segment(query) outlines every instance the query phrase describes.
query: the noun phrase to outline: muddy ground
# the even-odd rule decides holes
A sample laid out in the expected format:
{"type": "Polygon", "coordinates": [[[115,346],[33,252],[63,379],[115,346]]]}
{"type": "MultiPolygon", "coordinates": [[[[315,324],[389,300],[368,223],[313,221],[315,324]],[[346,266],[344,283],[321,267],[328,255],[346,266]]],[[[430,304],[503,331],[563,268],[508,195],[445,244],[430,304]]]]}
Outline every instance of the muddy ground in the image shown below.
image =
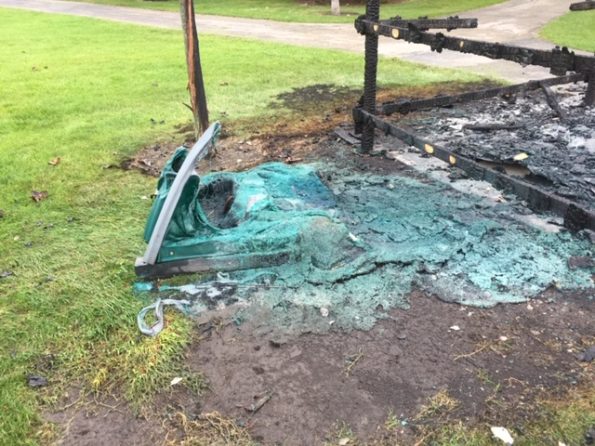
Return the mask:
{"type": "MultiPolygon", "coordinates": [[[[275,161],[294,163],[314,161],[326,156],[333,157],[332,149],[328,148],[328,140],[334,138],[333,129],[340,125],[351,125],[352,108],[359,100],[361,91],[329,84],[316,84],[283,93],[265,106],[269,109],[292,113],[289,117],[253,120],[249,119],[236,121],[231,127],[223,123],[222,134],[214,154],[199,166],[199,173],[223,171],[227,170],[238,171],[245,170],[266,162],[275,161]]],[[[176,131],[170,138],[142,148],[134,157],[125,158],[117,164],[105,166],[107,168],[135,169],[152,176],[158,176],[165,163],[180,145],[191,147],[195,140],[192,124],[179,125],[176,131]]],[[[379,104],[396,98],[423,98],[460,92],[463,87],[456,83],[430,85],[425,87],[402,87],[395,89],[380,90],[377,95],[379,104]]],[[[465,90],[487,88],[497,85],[492,82],[486,81],[464,85],[465,90]]]]}
{"type": "Polygon", "coordinates": [[[167,438],[183,441],[185,435],[179,424],[172,421],[181,412],[191,421],[216,411],[247,430],[255,441],[265,444],[303,445],[318,444],[335,439],[337,427],[345,423],[359,439],[370,441],[389,438],[403,444],[414,444],[431,427],[460,420],[469,425],[479,423],[508,427],[512,432],[534,416],[535,403],[542,398],[563,397],[568,391],[593,384],[593,365],[579,359],[581,353],[595,342],[594,311],[592,302],[585,296],[563,296],[552,292],[528,303],[480,309],[445,303],[433,297],[414,292],[410,297],[411,309],[393,311],[390,318],[379,323],[371,331],[332,331],[327,335],[305,334],[293,339],[251,324],[236,325],[226,319],[196,326],[200,338],[188,351],[187,363],[191,369],[203,373],[210,388],[200,397],[182,389],[164,393],[157,398],[158,404],[140,418],[124,405],[111,401],[71,409],[51,417],[66,427],[63,445],[130,444],[161,444],[167,438]],[[255,414],[248,409],[265,396],[271,397],[255,414]],[[394,426],[387,430],[386,421],[391,419],[394,426]]]}
{"type": "Polygon", "coordinates": [[[250,326],[238,327],[231,324],[218,331],[209,331],[205,339],[188,356],[193,369],[204,371],[212,388],[202,402],[202,411],[218,411],[248,424],[254,438],[268,444],[319,444],[328,438],[329,427],[343,421],[362,439],[372,438],[392,412],[403,423],[401,438],[414,437],[418,426],[427,420],[417,418],[423,405],[440,392],[446,392],[456,403],[448,416],[470,422],[490,420],[498,425],[516,423],[519,413],[507,412],[506,408],[522,412],[540,393],[557,386],[575,386],[583,383],[588,368],[575,359],[576,353],[587,347],[594,334],[592,305],[584,299],[570,299],[553,305],[540,300],[529,305],[504,306],[491,310],[482,310],[443,303],[431,297],[413,293],[410,310],[393,312],[391,319],[378,324],[369,332],[334,332],[327,336],[305,335],[290,340],[254,332],[250,326]],[[272,396],[259,412],[250,417],[244,409],[269,392],[272,396]]]}
{"type": "MultiPolygon", "coordinates": [[[[275,331],[266,325],[266,316],[237,325],[233,321],[233,312],[217,315],[209,321],[196,321],[196,338],[187,352],[186,365],[190,370],[203,374],[210,387],[199,396],[182,386],[173,386],[156,397],[152,406],[134,412],[124,401],[112,399],[89,400],[82,404],[69,403],[47,415],[48,420],[57,423],[62,433],[61,445],[127,444],[132,445],[177,444],[247,444],[251,440],[264,444],[305,445],[338,444],[349,428],[361,442],[383,441],[387,444],[425,444],[430,431],[446,424],[505,426],[516,435],[527,420],[536,419],[542,399],[563,399],[577,389],[594,388],[593,362],[581,360],[581,353],[595,344],[595,315],[592,290],[563,294],[552,288],[530,302],[482,309],[447,303],[415,290],[409,297],[410,309],[392,311],[389,318],[377,323],[372,330],[344,332],[333,328],[325,335],[307,333],[292,337],[275,331]]],[[[338,141],[331,129],[348,119],[349,104],[331,108],[320,117],[289,124],[278,123],[249,138],[230,135],[221,142],[219,151],[206,170],[244,169],[268,160],[296,162],[333,157],[339,152],[355,157],[353,147],[338,141]]],[[[141,168],[145,173],[156,174],[177,145],[173,141],[145,148],[135,159],[126,160],[122,166],[141,168]]],[[[393,160],[360,156],[361,163],[378,169],[409,170],[393,160]]],[[[564,431],[544,444],[565,442],[564,431]]]]}

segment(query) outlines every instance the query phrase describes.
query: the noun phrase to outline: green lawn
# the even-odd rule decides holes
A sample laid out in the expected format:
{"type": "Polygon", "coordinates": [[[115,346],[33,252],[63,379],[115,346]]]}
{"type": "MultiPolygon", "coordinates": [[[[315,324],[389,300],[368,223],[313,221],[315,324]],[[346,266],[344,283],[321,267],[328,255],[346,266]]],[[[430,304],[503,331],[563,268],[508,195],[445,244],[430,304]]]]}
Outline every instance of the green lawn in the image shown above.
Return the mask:
{"type": "MultiPolygon", "coordinates": [[[[143,252],[142,231],[151,201],[142,199],[154,190],[155,181],[136,172],[102,168],[160,138],[171,138],[177,124],[190,122],[191,116],[183,103],[187,101],[182,36],[177,32],[86,19],[0,9],[0,183],[2,190],[0,197],[0,272],[11,271],[15,275],[0,279],[0,445],[31,443],[52,429],[40,422],[40,405],[53,402],[74,383],[90,391],[113,391],[135,401],[182,372],[179,359],[189,339],[190,323],[178,316],[157,339],[143,338],[135,327],[135,315],[143,304],[131,292],[134,258],[143,252]],[[38,372],[50,379],[50,387],[37,391],[27,387],[25,375],[38,372]],[[48,199],[36,204],[30,196],[33,190],[49,192],[48,199]],[[62,160],[56,167],[48,163],[57,156],[62,160]]],[[[318,82],[357,87],[362,84],[363,58],[358,55],[227,38],[202,36],[203,61],[210,108],[214,119],[226,112],[228,121],[272,114],[267,104],[279,93],[318,82]]],[[[459,72],[429,69],[391,59],[381,64],[380,81],[385,85],[408,85],[477,79],[459,72]]],[[[274,110],[282,115],[290,111],[274,110]]]]}
{"type": "Polygon", "coordinates": [[[587,51],[595,52],[595,9],[588,11],[572,11],[547,24],[540,32],[541,36],[557,44],[587,51]]]}
{"type": "MultiPolygon", "coordinates": [[[[316,4],[299,0],[195,0],[195,7],[198,14],[204,14],[254,18],[293,22],[352,23],[357,16],[364,13],[366,7],[362,4],[351,4],[342,1],[342,16],[334,16],[330,15],[330,1],[326,4],[316,4]]],[[[420,16],[445,16],[502,2],[503,0],[460,0],[456,1],[442,0],[407,0],[401,3],[390,3],[381,5],[381,17],[386,18],[398,15],[408,18],[416,18],[420,16]]],[[[175,11],[179,11],[179,0],[148,1],[144,0],[82,0],[95,3],[175,11]]]]}

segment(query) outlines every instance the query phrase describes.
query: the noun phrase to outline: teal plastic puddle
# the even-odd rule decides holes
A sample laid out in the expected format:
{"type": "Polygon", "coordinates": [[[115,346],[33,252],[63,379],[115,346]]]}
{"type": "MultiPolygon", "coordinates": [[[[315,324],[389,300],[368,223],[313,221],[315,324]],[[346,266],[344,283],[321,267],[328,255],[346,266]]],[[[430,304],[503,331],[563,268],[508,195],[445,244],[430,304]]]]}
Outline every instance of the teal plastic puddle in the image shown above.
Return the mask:
{"type": "MultiPolygon", "coordinates": [[[[285,253],[287,262],[280,265],[204,277],[202,281],[181,286],[160,285],[159,289],[143,281],[134,285],[138,292],[151,290],[160,297],[179,297],[193,301],[188,313],[195,314],[235,304],[238,323],[263,309],[272,323],[285,327],[303,327],[316,318],[342,328],[369,329],[391,309],[408,307],[407,296],[415,287],[436,295],[442,300],[486,308],[501,303],[517,303],[535,297],[551,285],[564,290],[586,290],[589,298],[594,298],[593,266],[570,270],[567,260],[573,256],[593,257],[591,242],[567,232],[549,233],[520,223],[514,216],[518,210],[505,203],[493,205],[473,196],[458,192],[444,184],[423,182],[407,177],[356,172],[328,164],[290,166],[270,162],[244,173],[213,173],[193,185],[178,206],[161,255],[160,261],[221,253],[243,256],[265,253],[285,253]]],[[[146,230],[150,236],[151,218],[146,230]]]]}

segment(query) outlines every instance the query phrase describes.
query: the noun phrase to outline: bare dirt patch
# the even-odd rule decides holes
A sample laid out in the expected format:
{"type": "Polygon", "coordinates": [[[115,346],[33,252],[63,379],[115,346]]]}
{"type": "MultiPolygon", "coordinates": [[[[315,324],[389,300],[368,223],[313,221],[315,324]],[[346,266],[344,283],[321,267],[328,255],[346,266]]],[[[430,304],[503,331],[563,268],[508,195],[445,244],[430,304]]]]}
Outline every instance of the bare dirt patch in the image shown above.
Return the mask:
{"type": "MultiPolygon", "coordinates": [[[[66,398],[62,409],[58,409],[46,415],[47,420],[60,426],[61,438],[56,444],[67,446],[119,445],[125,444],[136,446],[162,444],[166,434],[159,421],[137,414],[125,403],[114,398],[104,398],[100,401],[89,398],[80,398],[79,394],[76,398],[66,398]]],[[[74,396],[77,392],[71,392],[74,396]]]]}
{"type": "Polygon", "coordinates": [[[206,330],[204,339],[191,349],[188,360],[191,366],[204,372],[210,383],[210,390],[203,399],[203,411],[216,410],[248,426],[254,438],[268,444],[321,444],[337,422],[345,422],[359,438],[373,438],[392,412],[402,423],[400,436],[412,440],[422,427],[443,413],[427,412],[417,419],[423,406],[439,392],[446,392],[456,403],[448,411],[448,419],[470,423],[485,422],[517,424],[532,416],[531,409],[535,399],[554,390],[561,392],[590,380],[589,367],[575,357],[594,340],[592,303],[585,299],[568,297],[555,302],[536,300],[528,304],[500,306],[485,310],[444,303],[434,298],[414,292],[409,310],[395,310],[390,319],[377,324],[371,331],[333,332],[325,336],[306,334],[294,339],[287,339],[263,326],[229,324],[219,330],[206,330]],[[272,398],[256,414],[250,415],[245,408],[269,392],[272,398]]]}
{"type": "Polygon", "coordinates": [[[593,366],[579,360],[579,353],[595,342],[593,303],[585,295],[563,296],[555,293],[525,304],[501,305],[491,309],[478,309],[447,303],[415,291],[410,297],[411,309],[393,311],[390,318],[379,323],[370,331],[332,331],[326,335],[306,334],[291,338],[261,323],[249,322],[238,325],[224,318],[197,324],[197,340],[188,351],[187,365],[206,375],[210,388],[203,396],[197,396],[182,388],[164,392],[158,396],[154,406],[137,415],[124,404],[111,401],[74,406],[49,418],[62,426],[64,445],[119,444],[150,445],[166,440],[176,444],[202,437],[204,444],[247,444],[248,434],[258,443],[291,445],[320,444],[335,438],[337,426],[348,426],[356,437],[364,441],[397,441],[401,444],[415,444],[422,434],[433,427],[461,421],[467,425],[506,425],[513,431],[536,416],[536,402],[543,398],[561,397],[579,388],[593,385],[593,366]]]}

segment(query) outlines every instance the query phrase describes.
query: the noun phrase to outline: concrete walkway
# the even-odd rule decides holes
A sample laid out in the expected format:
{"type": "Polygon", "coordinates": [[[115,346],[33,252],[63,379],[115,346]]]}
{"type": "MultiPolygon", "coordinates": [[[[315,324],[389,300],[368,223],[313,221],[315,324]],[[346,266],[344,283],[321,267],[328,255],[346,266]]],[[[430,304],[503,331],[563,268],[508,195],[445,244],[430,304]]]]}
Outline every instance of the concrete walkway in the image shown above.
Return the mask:
{"type": "MultiPolygon", "coordinates": [[[[289,23],[250,19],[204,15],[198,17],[199,32],[203,33],[256,39],[312,47],[343,50],[363,54],[363,37],[357,34],[351,24],[315,24],[289,23]]],[[[568,11],[570,0],[510,0],[500,4],[461,14],[465,17],[478,17],[480,28],[472,30],[455,30],[452,34],[483,40],[511,43],[538,48],[552,48],[552,44],[541,41],[536,33],[544,24],[568,11]]],[[[446,50],[441,54],[432,53],[427,46],[411,44],[386,38],[380,38],[380,54],[387,57],[397,57],[410,61],[440,67],[463,68],[476,73],[490,75],[515,82],[548,77],[548,70],[538,67],[523,67],[511,62],[491,60],[477,56],[462,54],[446,50]]],[[[179,15],[174,12],[159,11],[56,0],[0,0],[0,7],[11,7],[49,13],[65,14],[172,29],[180,29],[179,15]]]]}

